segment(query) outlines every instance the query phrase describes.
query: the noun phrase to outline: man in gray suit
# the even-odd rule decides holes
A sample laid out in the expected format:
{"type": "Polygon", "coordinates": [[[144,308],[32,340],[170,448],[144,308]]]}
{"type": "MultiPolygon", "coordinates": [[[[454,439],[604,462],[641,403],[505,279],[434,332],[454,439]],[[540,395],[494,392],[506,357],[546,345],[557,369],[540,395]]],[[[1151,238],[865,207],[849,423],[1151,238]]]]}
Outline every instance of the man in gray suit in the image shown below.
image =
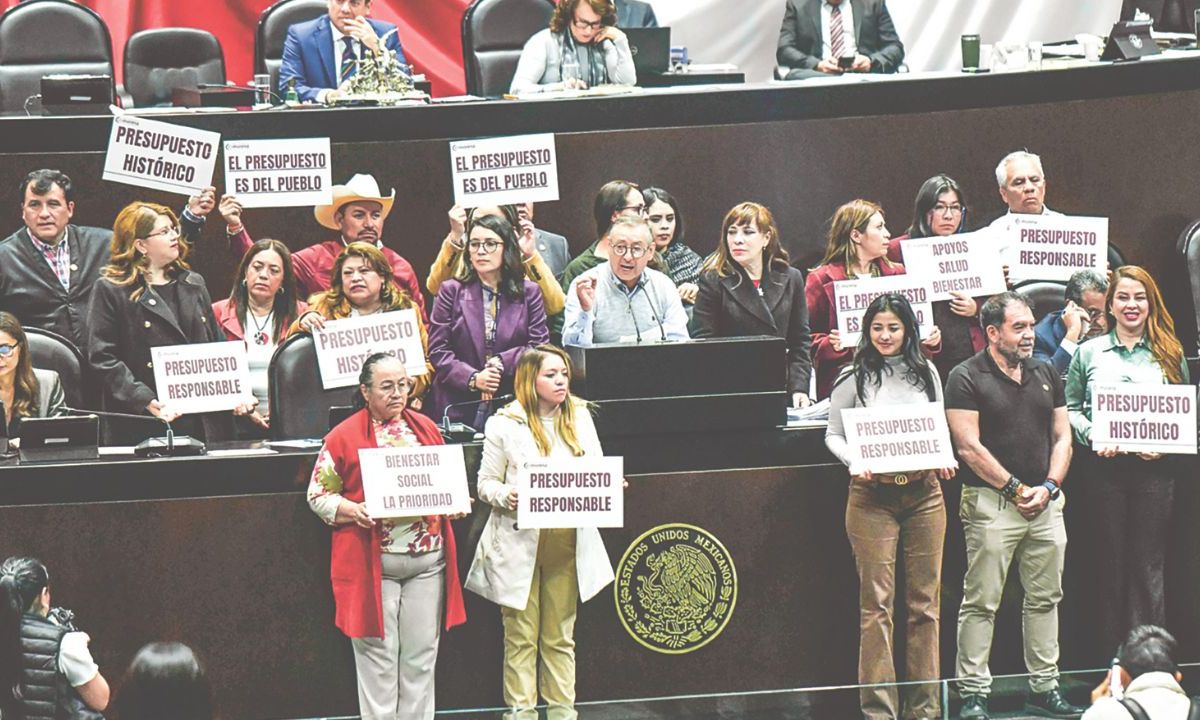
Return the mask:
{"type": "Polygon", "coordinates": [[[617,28],[655,28],[659,27],[654,11],[650,3],[639,0],[614,0],[617,12],[617,28]]]}
{"type": "Polygon", "coordinates": [[[777,59],[778,65],[789,70],[784,79],[799,80],[846,72],[895,73],[904,59],[904,48],[897,34],[884,0],[788,0],[779,36],[777,59]]]}
{"type": "MultiPolygon", "coordinates": [[[[569,252],[568,243],[565,237],[536,227],[536,244],[538,252],[556,278],[561,274],[571,259],[569,252]]],[[[527,203],[518,206],[518,213],[522,219],[533,223],[534,211],[534,203],[527,203]]]]}

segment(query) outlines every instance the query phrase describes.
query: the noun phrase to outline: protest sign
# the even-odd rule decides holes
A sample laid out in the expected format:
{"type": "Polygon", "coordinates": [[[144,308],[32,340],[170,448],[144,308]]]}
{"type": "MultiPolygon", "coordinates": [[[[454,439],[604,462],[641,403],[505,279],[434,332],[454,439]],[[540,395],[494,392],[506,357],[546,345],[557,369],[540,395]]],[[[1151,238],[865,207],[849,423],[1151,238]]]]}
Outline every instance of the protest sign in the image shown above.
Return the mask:
{"type": "Polygon", "coordinates": [[[104,180],[187,195],[192,195],[211,185],[221,134],[123,114],[114,117],[102,176],[104,180]]]}
{"type": "Polygon", "coordinates": [[[517,477],[518,497],[517,524],[522,528],[602,528],[623,526],[624,492],[623,457],[577,457],[526,462],[519,468],[517,477]]]}
{"type": "Polygon", "coordinates": [[[455,204],[467,208],[559,200],[559,192],[554,134],[531,135],[459,141],[450,143],[455,204]]]}
{"type": "Polygon", "coordinates": [[[406,309],[371,315],[326,321],[323,329],[314,330],[313,335],[323,388],[330,389],[357,385],[363,359],[376,352],[386,352],[398,358],[405,367],[409,375],[426,374],[426,359],[415,309],[406,309]]]}
{"type": "Polygon", "coordinates": [[[1092,447],[1096,450],[1116,448],[1123,452],[1151,452],[1167,454],[1197,454],[1196,385],[1161,385],[1126,383],[1108,385],[1095,384],[1092,388],[1092,418],[1091,435],[1092,447]]]}
{"type": "Polygon", "coordinates": [[[158,400],[169,409],[188,414],[230,410],[253,399],[249,376],[246,347],[243,341],[232,341],[152,347],[151,356],[158,400]]]}
{"type": "Polygon", "coordinates": [[[908,299],[914,311],[922,337],[926,337],[934,326],[928,278],[911,275],[894,275],[890,276],[840,281],[834,283],[837,323],[843,347],[852,347],[858,343],[861,335],[863,314],[873,300],[883,294],[900,294],[908,299]]]}
{"type": "Polygon", "coordinates": [[[894,473],[952,467],[956,465],[942,401],[924,403],[848,408],[841,410],[846,439],[853,459],[851,466],[851,472],[894,473]]]}
{"type": "Polygon", "coordinates": [[[390,518],[465,513],[470,511],[470,501],[462,445],[431,445],[410,447],[366,448],[358,450],[367,513],[373,518],[390,518]]]}
{"type": "Polygon", "coordinates": [[[226,185],[245,208],[307,206],[326,205],[332,202],[330,143],[329,138],[298,138],[292,139],[248,140],[226,141],[224,147],[226,185]]]}
{"type": "Polygon", "coordinates": [[[955,291],[973,297],[988,296],[1004,292],[1007,288],[1003,272],[1000,250],[991,233],[985,232],[957,234],[945,237],[913,238],[904,241],[901,245],[906,274],[928,279],[930,290],[929,301],[934,302],[950,300],[955,291]]]}
{"type": "Polygon", "coordinates": [[[1011,249],[1009,255],[1010,277],[1025,280],[1041,280],[1066,281],[1077,271],[1087,269],[1095,270],[1103,277],[1107,272],[1108,234],[1108,218],[1058,215],[1027,215],[1015,214],[1010,216],[1008,245],[1011,249]]]}

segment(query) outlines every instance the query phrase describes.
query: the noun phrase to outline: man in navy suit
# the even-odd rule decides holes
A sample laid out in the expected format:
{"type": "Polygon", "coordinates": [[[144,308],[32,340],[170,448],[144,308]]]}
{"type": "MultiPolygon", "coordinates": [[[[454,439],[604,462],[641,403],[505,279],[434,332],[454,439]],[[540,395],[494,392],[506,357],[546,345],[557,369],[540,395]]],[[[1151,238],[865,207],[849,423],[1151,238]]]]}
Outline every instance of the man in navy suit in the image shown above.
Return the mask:
{"type": "Polygon", "coordinates": [[[1108,288],[1108,281],[1094,270],[1082,270],[1073,274],[1069,280],[1065,290],[1066,302],[1064,309],[1052,312],[1042,318],[1035,327],[1035,342],[1034,357],[1051,363],[1060,375],[1065,375],[1079,343],[1108,332],[1107,318],[1105,311],[1105,298],[1108,288]]]}
{"type": "Polygon", "coordinates": [[[299,98],[302,102],[324,102],[334,99],[329,95],[336,92],[339,85],[354,72],[354,61],[360,59],[367,50],[380,52],[380,38],[386,36],[383,46],[395,52],[397,61],[403,65],[407,62],[401,48],[395,25],[369,18],[371,0],[328,0],[328,14],[311,21],[296,24],[290,27],[286,37],[279,80],[279,94],[285,94],[289,80],[294,78],[299,98]]]}
{"type": "Polygon", "coordinates": [[[617,27],[622,28],[658,28],[658,23],[654,11],[650,3],[639,0],[614,0],[617,12],[617,27]]]}

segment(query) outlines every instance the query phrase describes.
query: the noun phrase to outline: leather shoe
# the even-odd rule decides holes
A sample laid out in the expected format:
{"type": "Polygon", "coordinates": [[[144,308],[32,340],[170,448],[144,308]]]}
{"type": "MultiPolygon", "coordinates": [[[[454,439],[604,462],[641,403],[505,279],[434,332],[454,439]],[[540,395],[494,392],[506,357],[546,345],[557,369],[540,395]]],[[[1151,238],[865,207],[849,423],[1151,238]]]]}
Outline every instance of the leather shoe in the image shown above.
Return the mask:
{"type": "Polygon", "coordinates": [[[1086,709],[1069,704],[1057,687],[1045,693],[1029,693],[1024,709],[1026,713],[1040,717],[1057,718],[1079,718],[1086,709]]]}
{"type": "Polygon", "coordinates": [[[960,720],[989,720],[987,696],[981,695],[966,695],[962,697],[963,703],[959,715],[960,720]]]}

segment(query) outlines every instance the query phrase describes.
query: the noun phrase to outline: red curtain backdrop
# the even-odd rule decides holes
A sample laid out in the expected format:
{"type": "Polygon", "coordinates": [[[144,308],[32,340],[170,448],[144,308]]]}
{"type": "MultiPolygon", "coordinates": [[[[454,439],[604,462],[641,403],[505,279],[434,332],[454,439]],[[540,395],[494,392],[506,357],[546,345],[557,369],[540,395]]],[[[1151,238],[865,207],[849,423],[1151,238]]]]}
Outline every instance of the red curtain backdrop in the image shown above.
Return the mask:
{"type": "MultiPolygon", "coordinates": [[[[190,27],[208,30],[219,38],[224,51],[228,79],[240,85],[249,82],[253,73],[255,27],[261,12],[272,4],[273,0],[226,0],[222,2],[190,2],[186,0],[80,0],[83,4],[95,10],[104,18],[112,37],[117,81],[121,82],[123,48],[128,37],[142,29],[168,27],[190,27]]],[[[461,41],[461,19],[471,0],[373,0],[371,17],[398,24],[402,44],[409,61],[432,82],[434,95],[441,96],[462,94],[465,88],[461,41]]],[[[17,4],[18,0],[0,0],[0,7],[7,8],[17,4]]]]}

